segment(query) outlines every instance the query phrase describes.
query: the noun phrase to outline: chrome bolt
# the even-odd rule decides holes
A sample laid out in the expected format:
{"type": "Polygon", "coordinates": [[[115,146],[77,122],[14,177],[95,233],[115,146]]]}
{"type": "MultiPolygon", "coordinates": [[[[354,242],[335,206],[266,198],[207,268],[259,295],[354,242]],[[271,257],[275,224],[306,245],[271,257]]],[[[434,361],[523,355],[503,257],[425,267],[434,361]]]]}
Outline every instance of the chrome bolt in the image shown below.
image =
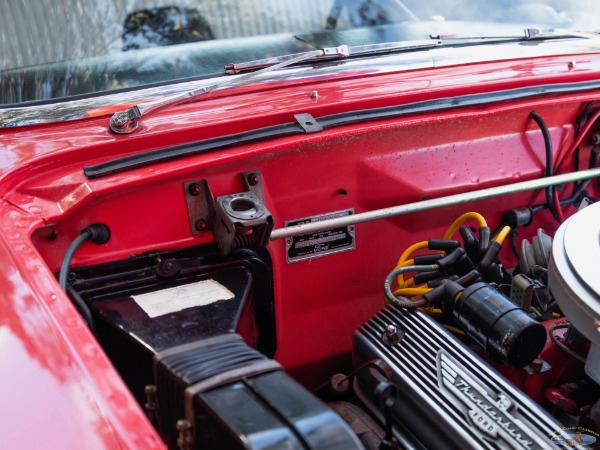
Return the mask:
{"type": "Polygon", "coordinates": [[[191,450],[194,444],[191,430],[193,425],[186,419],[181,419],[176,422],[176,428],[179,433],[179,436],[177,440],[177,444],[180,450],[191,450]]]}
{"type": "Polygon", "coordinates": [[[146,402],[144,405],[148,417],[151,423],[155,424],[156,396],[156,386],[152,385],[147,385],[143,388],[146,395],[146,402]]]}
{"type": "Polygon", "coordinates": [[[387,345],[391,346],[399,344],[403,339],[406,333],[395,325],[391,324],[387,325],[382,337],[382,341],[387,345]]]}

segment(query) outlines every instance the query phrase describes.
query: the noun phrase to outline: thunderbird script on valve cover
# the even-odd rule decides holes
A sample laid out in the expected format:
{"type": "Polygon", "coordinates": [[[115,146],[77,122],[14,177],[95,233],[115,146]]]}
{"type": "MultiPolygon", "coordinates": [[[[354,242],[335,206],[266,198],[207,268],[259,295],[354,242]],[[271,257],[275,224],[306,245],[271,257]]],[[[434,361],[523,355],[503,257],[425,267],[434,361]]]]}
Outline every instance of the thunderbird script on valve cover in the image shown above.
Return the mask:
{"type": "Polygon", "coordinates": [[[600,449],[600,97],[600,7],[594,0],[533,1],[263,0],[53,2],[45,1],[3,4],[0,39],[0,265],[0,447],[15,449],[509,449],[600,449]]]}

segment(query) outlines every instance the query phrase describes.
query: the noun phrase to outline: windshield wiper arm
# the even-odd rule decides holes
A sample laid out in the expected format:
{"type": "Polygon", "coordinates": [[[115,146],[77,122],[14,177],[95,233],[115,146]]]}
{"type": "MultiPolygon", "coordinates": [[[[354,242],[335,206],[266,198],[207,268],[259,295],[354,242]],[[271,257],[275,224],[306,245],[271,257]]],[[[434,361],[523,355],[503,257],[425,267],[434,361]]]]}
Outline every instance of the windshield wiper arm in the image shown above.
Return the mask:
{"type": "MultiPolygon", "coordinates": [[[[415,40],[411,41],[406,41],[356,46],[352,46],[348,47],[348,54],[344,56],[352,57],[357,56],[364,56],[372,54],[377,54],[388,53],[418,49],[435,47],[441,45],[441,41],[423,40],[415,40]]],[[[281,59],[287,57],[284,56],[280,57],[275,57],[245,62],[236,64],[229,64],[224,68],[228,74],[236,74],[244,71],[253,70],[274,65],[278,63],[281,59]]]]}
{"type": "Polygon", "coordinates": [[[233,78],[227,79],[198,89],[175,95],[155,101],[133,106],[124,111],[117,112],[111,117],[109,125],[111,131],[117,134],[129,134],[134,132],[138,128],[140,120],[144,117],[163,108],[176,105],[184,102],[194,97],[205,94],[220,88],[235,84],[238,84],[256,77],[262,74],[305,61],[323,58],[340,57],[345,57],[349,55],[349,48],[343,44],[342,46],[327,48],[290,55],[282,56],[277,63],[267,66],[260,70],[233,78]]]}
{"type": "Polygon", "coordinates": [[[345,45],[283,56],[226,65],[225,72],[229,74],[237,74],[243,71],[256,70],[256,71],[225,80],[194,90],[155,101],[133,106],[124,111],[117,112],[110,119],[110,130],[117,134],[131,134],[138,128],[140,120],[144,117],[163,108],[176,105],[187,101],[191,98],[208,93],[217,89],[232,85],[237,85],[254,78],[262,74],[277,70],[294,64],[325,59],[344,58],[354,56],[388,53],[441,46],[441,41],[427,40],[415,40],[398,42],[356,46],[349,47],[345,45]]]}

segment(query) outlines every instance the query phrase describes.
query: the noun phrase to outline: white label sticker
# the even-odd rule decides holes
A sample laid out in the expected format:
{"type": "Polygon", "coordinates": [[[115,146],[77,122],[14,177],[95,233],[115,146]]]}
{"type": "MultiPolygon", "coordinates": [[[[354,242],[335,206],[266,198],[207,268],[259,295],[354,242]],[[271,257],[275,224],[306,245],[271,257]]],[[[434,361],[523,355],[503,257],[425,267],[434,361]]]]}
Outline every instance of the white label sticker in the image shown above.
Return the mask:
{"type": "Polygon", "coordinates": [[[179,286],[148,293],[132,296],[135,302],[152,318],[180,311],[188,308],[207,305],[222,300],[229,300],[236,296],[224,286],[216,281],[210,279],[202,281],[179,286]]]}

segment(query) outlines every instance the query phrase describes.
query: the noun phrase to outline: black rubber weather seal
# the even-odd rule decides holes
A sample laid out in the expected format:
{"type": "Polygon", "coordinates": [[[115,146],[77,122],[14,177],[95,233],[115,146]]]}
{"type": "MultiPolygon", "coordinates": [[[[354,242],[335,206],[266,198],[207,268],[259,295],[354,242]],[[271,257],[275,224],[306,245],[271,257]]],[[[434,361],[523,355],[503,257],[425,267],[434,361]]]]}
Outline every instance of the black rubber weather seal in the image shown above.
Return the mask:
{"type": "Polygon", "coordinates": [[[217,149],[231,147],[242,144],[299,134],[305,134],[304,130],[298,123],[294,122],[257,129],[235,134],[209,139],[194,143],[164,148],[128,156],[92,166],[84,167],[84,173],[89,179],[97,178],[146,166],[151,164],[203,153],[217,149]]]}
{"type": "MultiPolygon", "coordinates": [[[[484,93],[437,99],[390,107],[376,108],[336,114],[315,118],[323,129],[369,121],[398,117],[406,115],[496,103],[541,96],[594,90],[600,88],[600,80],[582,82],[543,85],[484,93]]],[[[182,145],[164,148],[120,158],[96,165],[84,167],[84,174],[88,179],[98,178],[134,169],[152,164],[203,153],[218,149],[227,148],[247,143],[295,135],[305,135],[306,131],[297,121],[282,124],[182,145]]]]}

